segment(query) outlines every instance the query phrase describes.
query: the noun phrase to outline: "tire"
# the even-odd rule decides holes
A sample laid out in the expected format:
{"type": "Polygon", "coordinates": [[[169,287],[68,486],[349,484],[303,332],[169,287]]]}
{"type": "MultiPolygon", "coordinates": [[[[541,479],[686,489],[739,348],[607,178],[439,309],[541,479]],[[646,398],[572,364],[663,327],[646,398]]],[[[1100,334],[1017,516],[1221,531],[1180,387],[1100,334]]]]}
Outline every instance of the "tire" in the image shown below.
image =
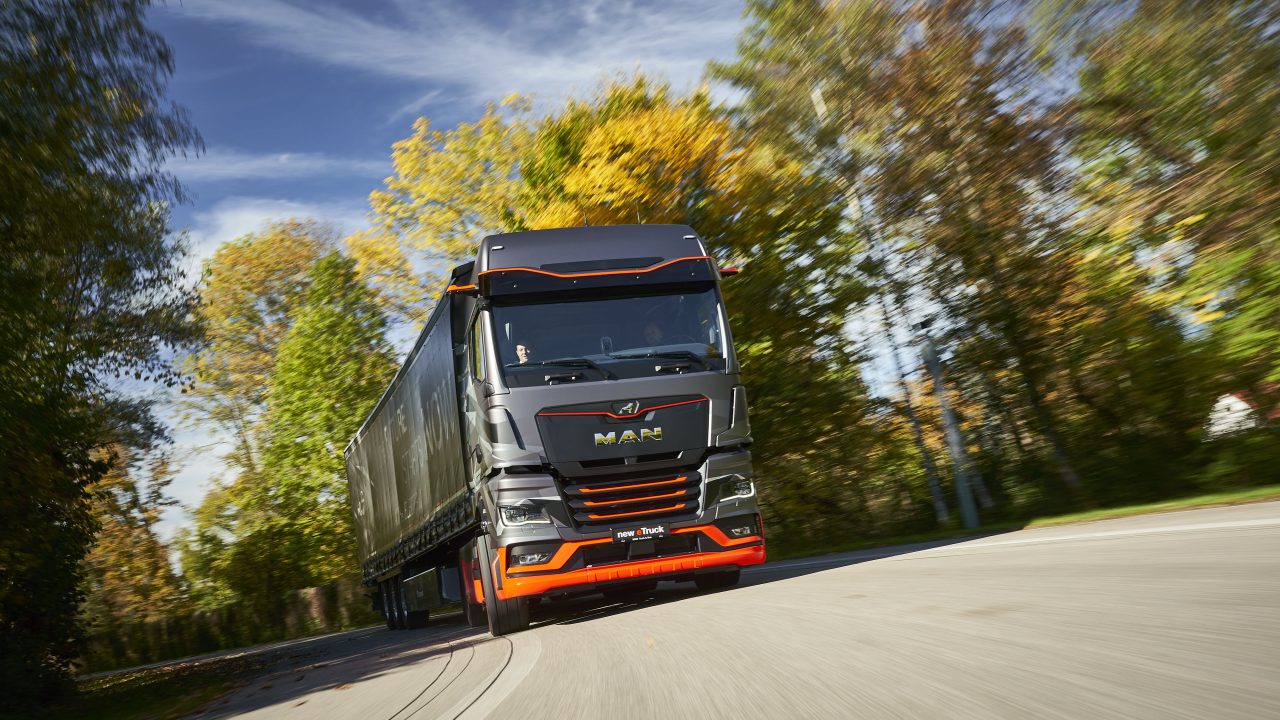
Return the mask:
{"type": "Polygon", "coordinates": [[[529,623],[529,608],[525,598],[517,598],[506,600],[499,599],[496,593],[496,584],[493,574],[496,558],[490,538],[486,535],[481,535],[476,542],[477,556],[484,560],[480,575],[484,597],[484,607],[490,633],[496,637],[527,629],[529,623]]]}
{"type": "Polygon", "coordinates": [[[393,589],[394,585],[394,579],[389,579],[381,582],[379,586],[381,595],[381,604],[385,622],[388,630],[399,630],[399,613],[393,589]]]}
{"type": "Polygon", "coordinates": [[[460,569],[464,585],[463,592],[464,617],[470,627],[487,627],[488,621],[483,604],[476,599],[475,582],[480,576],[480,563],[476,560],[474,552],[474,544],[460,551],[460,569]]]}
{"type": "Polygon", "coordinates": [[[702,591],[717,590],[732,587],[737,585],[740,579],[740,568],[735,567],[731,570],[697,575],[694,579],[696,586],[702,591]]]}

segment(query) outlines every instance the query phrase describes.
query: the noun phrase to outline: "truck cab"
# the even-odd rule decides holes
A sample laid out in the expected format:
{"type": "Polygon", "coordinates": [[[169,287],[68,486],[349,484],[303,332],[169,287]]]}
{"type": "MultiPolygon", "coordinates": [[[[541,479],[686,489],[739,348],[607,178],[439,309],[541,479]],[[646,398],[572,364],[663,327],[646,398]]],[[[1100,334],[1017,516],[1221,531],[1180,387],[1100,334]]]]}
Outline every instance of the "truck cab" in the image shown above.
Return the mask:
{"type": "Polygon", "coordinates": [[[658,580],[694,580],[706,588],[736,583],[740,567],[765,561],[763,533],[754,495],[746,401],[720,287],[722,273],[693,229],[673,224],[556,229],[496,235],[483,239],[474,265],[456,270],[449,292],[469,297],[462,407],[472,482],[482,501],[488,542],[475,556],[488,558],[485,568],[474,562],[469,601],[512,616],[505,625],[527,624],[527,598],[646,586],[658,580]]]}

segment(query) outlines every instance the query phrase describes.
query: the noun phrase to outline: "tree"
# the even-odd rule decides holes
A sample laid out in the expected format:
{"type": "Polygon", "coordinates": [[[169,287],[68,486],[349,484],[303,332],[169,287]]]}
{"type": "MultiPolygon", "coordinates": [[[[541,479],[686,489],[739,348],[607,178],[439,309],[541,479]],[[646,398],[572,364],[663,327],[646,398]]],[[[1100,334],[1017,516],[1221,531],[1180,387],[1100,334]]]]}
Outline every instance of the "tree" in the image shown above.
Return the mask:
{"type": "Polygon", "coordinates": [[[119,455],[114,467],[94,488],[94,513],[100,528],[86,557],[88,590],[85,606],[89,624],[100,629],[125,622],[163,618],[176,611],[180,603],[180,590],[169,556],[169,549],[154,530],[165,508],[175,503],[163,494],[172,477],[167,458],[161,453],[146,459],[144,477],[139,477],[143,458],[134,459],[129,449],[117,447],[109,450],[119,455]]]}
{"type": "Polygon", "coordinates": [[[355,544],[342,451],[393,376],[396,364],[383,336],[386,321],[372,291],[357,278],[354,261],[333,251],[314,262],[287,319],[288,329],[278,343],[264,399],[260,462],[254,470],[243,469],[232,483],[214,489],[196,511],[196,525],[181,538],[184,569],[198,601],[208,608],[237,599],[249,600],[265,617],[275,617],[284,592],[331,582],[356,570],[355,544]]]}
{"type": "Polygon", "coordinates": [[[221,245],[205,264],[199,309],[205,331],[205,345],[187,360],[186,368],[195,378],[187,392],[185,404],[190,420],[211,422],[232,435],[235,444],[227,458],[232,467],[255,473],[259,464],[258,423],[266,403],[267,385],[274,371],[278,346],[290,327],[292,312],[302,301],[309,283],[309,273],[316,260],[337,241],[333,230],[313,221],[295,219],[270,223],[262,230],[221,245]]]}
{"type": "Polygon", "coordinates": [[[378,291],[377,297],[395,318],[421,323],[450,266],[471,258],[477,238],[493,233],[520,229],[524,222],[517,196],[521,186],[518,163],[530,140],[525,118],[530,106],[527,100],[513,95],[499,105],[489,104],[476,123],[462,123],[447,131],[433,130],[429,120],[421,117],[414,123],[412,135],[392,145],[394,173],[382,187],[369,195],[375,228],[348,238],[348,248],[366,282],[378,291]]]}
{"type": "Polygon", "coordinates": [[[357,569],[351,509],[348,501],[343,450],[393,377],[397,365],[384,337],[385,320],[372,293],[356,276],[353,262],[335,253],[316,261],[305,301],[295,314],[294,325],[281,343],[278,365],[271,383],[263,470],[270,481],[245,509],[253,513],[267,512],[300,524],[307,543],[303,557],[312,583],[326,583],[357,569]]]}
{"type": "Polygon", "coordinates": [[[144,401],[132,400],[109,383],[115,379],[174,382],[167,358],[194,339],[190,294],[182,284],[180,239],[169,234],[168,203],[182,196],[175,180],[162,170],[165,158],[199,144],[183,113],[161,99],[173,62],[168,46],[143,21],[148,2],[90,3],[18,0],[0,11],[0,453],[6,459],[0,472],[0,671],[7,680],[2,706],[16,707],[47,700],[65,686],[67,663],[75,654],[83,556],[95,530],[90,489],[114,464],[96,451],[111,443],[159,432],[144,401]]]}
{"type": "Polygon", "coordinates": [[[1221,380],[1227,388],[1261,390],[1264,383],[1280,382],[1280,175],[1280,120],[1275,111],[1280,94],[1275,72],[1280,60],[1280,9],[1271,3],[1236,0],[1218,3],[1108,2],[1085,3],[1061,0],[1046,4],[1053,54],[1079,64],[1080,92],[1073,105],[1077,129],[1073,150],[1081,160],[1081,190],[1085,226],[1119,244],[1158,258],[1149,277],[1168,305],[1211,333],[1223,355],[1221,380]]]}
{"type": "MultiPolygon", "coordinates": [[[[997,23],[990,18],[991,2],[951,0],[926,3],[756,3],[749,6],[754,17],[740,45],[740,61],[717,69],[718,73],[746,89],[745,113],[766,135],[783,138],[844,189],[855,212],[852,220],[880,250],[900,255],[894,263],[875,263],[880,272],[907,272],[927,283],[912,283],[947,306],[958,334],[996,340],[983,346],[1017,368],[1023,387],[1066,486],[1080,485],[1046,398],[1046,350],[1034,320],[1058,298],[1065,279],[1054,253],[1062,253],[1062,223],[1045,202],[1057,188],[1055,127],[1029,87],[1041,76],[1023,29],[1014,22],[997,23]]],[[[890,276],[881,291],[894,293],[902,283],[890,276]]]]}

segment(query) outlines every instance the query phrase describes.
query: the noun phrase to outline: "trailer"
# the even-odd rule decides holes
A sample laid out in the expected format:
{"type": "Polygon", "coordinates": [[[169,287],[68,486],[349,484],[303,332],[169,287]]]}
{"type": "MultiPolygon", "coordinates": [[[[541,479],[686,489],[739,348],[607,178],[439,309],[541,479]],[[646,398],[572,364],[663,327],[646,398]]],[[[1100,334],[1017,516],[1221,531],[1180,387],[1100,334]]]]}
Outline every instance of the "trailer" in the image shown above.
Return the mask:
{"type": "Polygon", "coordinates": [[[346,468],[364,580],[390,629],[422,627],[433,609],[460,603],[469,621],[499,636],[528,626],[530,602],[601,592],[612,594],[649,590],[660,581],[691,581],[706,589],[735,585],[742,567],[765,561],[765,545],[751,468],[749,416],[719,285],[733,270],[719,267],[693,229],[676,224],[569,228],[501,234],[483,238],[475,260],[458,267],[402,367],[346,449],[346,468]]]}

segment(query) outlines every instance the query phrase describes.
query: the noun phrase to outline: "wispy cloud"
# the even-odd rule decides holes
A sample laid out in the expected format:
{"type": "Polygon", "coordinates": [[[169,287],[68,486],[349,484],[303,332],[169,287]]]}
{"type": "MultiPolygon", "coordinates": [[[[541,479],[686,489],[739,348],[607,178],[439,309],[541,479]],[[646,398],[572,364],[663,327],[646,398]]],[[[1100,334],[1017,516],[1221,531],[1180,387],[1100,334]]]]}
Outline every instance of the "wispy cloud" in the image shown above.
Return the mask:
{"type": "Polygon", "coordinates": [[[640,69],[662,75],[679,87],[690,87],[701,78],[707,59],[732,57],[735,39],[742,25],[740,0],[664,0],[648,3],[600,0],[580,4],[555,1],[503,4],[486,12],[466,4],[399,2],[376,13],[359,12],[326,4],[297,4],[283,0],[209,0],[187,3],[174,10],[189,18],[238,25],[251,41],[323,63],[424,83],[414,98],[436,87],[446,87],[466,102],[500,98],[512,92],[533,93],[544,103],[593,88],[603,75],[640,69]]]}
{"type": "Polygon", "coordinates": [[[348,233],[364,228],[367,224],[367,207],[346,201],[339,203],[322,203],[273,198],[232,196],[220,200],[209,209],[195,214],[192,225],[188,230],[191,250],[190,271],[196,271],[205,260],[212,256],[217,247],[226,242],[261,229],[271,222],[293,218],[310,219],[329,223],[340,233],[348,233]]]}
{"type": "Polygon", "coordinates": [[[336,157],[321,153],[280,153],[254,154],[228,148],[213,148],[200,156],[180,157],[171,160],[168,167],[183,182],[205,182],[353,176],[381,177],[390,171],[390,159],[361,159],[336,157]]]}

